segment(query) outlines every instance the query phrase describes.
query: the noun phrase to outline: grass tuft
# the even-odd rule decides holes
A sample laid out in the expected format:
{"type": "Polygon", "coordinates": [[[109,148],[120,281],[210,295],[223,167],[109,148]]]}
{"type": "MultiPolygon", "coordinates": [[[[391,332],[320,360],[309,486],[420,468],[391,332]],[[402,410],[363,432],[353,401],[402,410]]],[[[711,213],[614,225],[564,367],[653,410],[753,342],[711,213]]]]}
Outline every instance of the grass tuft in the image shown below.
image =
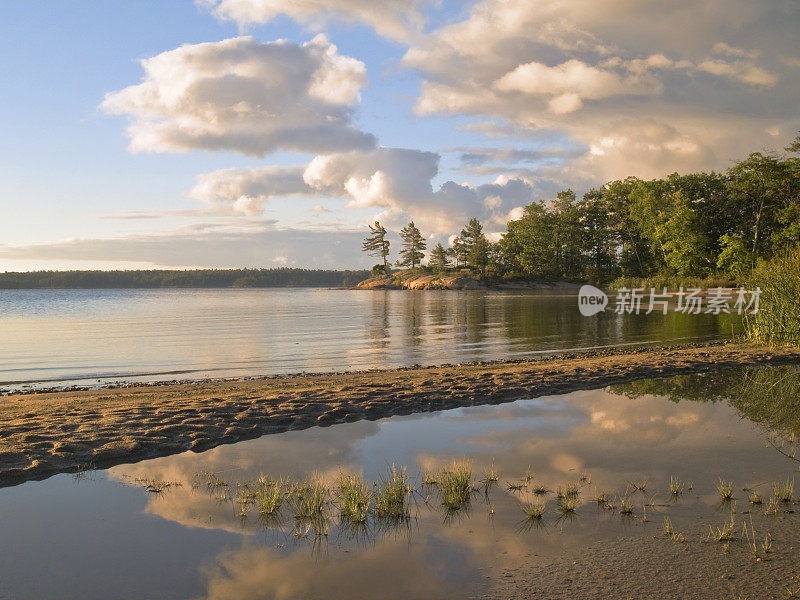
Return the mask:
{"type": "Polygon", "coordinates": [[[670,475],[670,481],[669,486],[670,492],[673,497],[676,497],[682,494],[684,489],[684,485],[681,480],[673,475],[670,475]]]}
{"type": "Polygon", "coordinates": [[[267,478],[262,475],[258,480],[258,484],[255,498],[255,502],[259,510],[262,515],[274,515],[279,511],[283,501],[284,493],[284,484],[280,481],[267,478]]]}
{"type": "Polygon", "coordinates": [[[627,495],[620,500],[620,513],[624,515],[631,515],[634,511],[634,507],[633,503],[627,495]]]}
{"type": "Polygon", "coordinates": [[[440,488],[443,505],[449,510],[457,510],[470,503],[472,469],[470,461],[462,460],[453,462],[449,468],[443,470],[440,479],[440,488]]]}
{"type": "Polygon", "coordinates": [[[288,501],[292,508],[296,519],[313,519],[322,515],[327,496],[327,490],[324,484],[315,476],[308,480],[295,483],[291,488],[288,495],[288,501]]]}
{"type": "Polygon", "coordinates": [[[375,506],[376,514],[380,517],[399,519],[407,517],[409,512],[408,503],[409,486],[407,473],[405,467],[399,467],[392,465],[388,478],[382,480],[378,486],[375,496],[375,506]]]}
{"type": "Polygon", "coordinates": [[[715,488],[720,496],[724,501],[731,500],[733,497],[735,487],[733,481],[727,481],[721,478],[719,478],[715,484],[715,488]]]}
{"type": "Polygon", "coordinates": [[[545,504],[535,503],[526,503],[522,505],[522,509],[528,520],[540,520],[544,514],[545,508],[545,504]]]}
{"type": "Polygon", "coordinates": [[[785,482],[776,482],[773,486],[773,496],[779,501],[783,503],[792,503],[794,496],[794,481],[788,478],[785,482]]]}
{"type": "Polygon", "coordinates": [[[370,497],[367,485],[360,475],[340,473],[337,482],[337,490],[339,501],[339,506],[340,516],[344,519],[352,523],[363,523],[367,520],[369,509],[369,501],[370,497]]]}

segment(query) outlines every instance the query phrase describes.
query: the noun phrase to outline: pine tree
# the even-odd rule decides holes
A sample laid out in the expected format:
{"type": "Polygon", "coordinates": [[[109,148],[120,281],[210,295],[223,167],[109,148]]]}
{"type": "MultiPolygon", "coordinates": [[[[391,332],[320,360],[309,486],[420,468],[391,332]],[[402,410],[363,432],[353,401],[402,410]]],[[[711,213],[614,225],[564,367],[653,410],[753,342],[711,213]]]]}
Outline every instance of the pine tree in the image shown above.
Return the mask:
{"type": "Polygon", "coordinates": [[[389,252],[390,242],[385,238],[386,234],[386,230],[377,220],[374,225],[369,225],[371,233],[363,242],[362,246],[363,250],[371,256],[381,258],[383,263],[384,271],[388,274],[389,268],[387,259],[389,252]]]}
{"type": "Polygon", "coordinates": [[[429,261],[429,265],[439,271],[441,271],[451,266],[449,255],[448,251],[443,247],[441,243],[437,243],[431,252],[429,261]]]}
{"type": "Polygon", "coordinates": [[[476,218],[472,218],[467,225],[462,231],[460,236],[466,247],[466,266],[477,269],[484,276],[489,259],[489,243],[484,234],[480,221],[476,218]]]}
{"type": "Polygon", "coordinates": [[[462,238],[456,237],[453,241],[449,252],[454,259],[456,268],[462,267],[466,267],[469,248],[462,238]]]}
{"type": "Polygon", "coordinates": [[[426,243],[420,231],[415,225],[412,220],[407,226],[401,229],[400,236],[403,242],[403,247],[400,252],[400,259],[395,263],[399,266],[404,266],[414,268],[419,264],[424,257],[424,251],[426,248],[426,243]]]}

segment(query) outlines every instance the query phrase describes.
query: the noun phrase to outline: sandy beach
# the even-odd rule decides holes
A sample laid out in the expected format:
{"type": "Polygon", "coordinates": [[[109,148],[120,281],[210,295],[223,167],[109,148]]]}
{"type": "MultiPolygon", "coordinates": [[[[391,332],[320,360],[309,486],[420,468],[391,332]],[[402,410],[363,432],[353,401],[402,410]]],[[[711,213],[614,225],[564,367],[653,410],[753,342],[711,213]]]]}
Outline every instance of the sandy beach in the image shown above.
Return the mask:
{"type": "Polygon", "coordinates": [[[0,485],[8,486],[60,473],[98,468],[191,450],[198,451],[271,433],[365,419],[374,420],[394,415],[443,410],[455,407],[498,403],[588,389],[640,379],[759,365],[800,364],[800,350],[758,347],[747,343],[717,343],[663,347],[642,347],[555,356],[538,360],[457,365],[393,370],[286,376],[256,379],[149,385],[80,391],[11,395],[0,399],[0,485]]]}

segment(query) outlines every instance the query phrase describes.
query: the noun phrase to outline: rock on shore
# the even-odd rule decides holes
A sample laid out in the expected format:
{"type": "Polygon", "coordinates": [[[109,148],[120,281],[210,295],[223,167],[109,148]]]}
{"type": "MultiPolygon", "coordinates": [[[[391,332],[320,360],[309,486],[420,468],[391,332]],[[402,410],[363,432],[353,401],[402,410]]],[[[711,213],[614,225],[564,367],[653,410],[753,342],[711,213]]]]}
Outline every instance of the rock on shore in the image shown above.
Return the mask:
{"type": "Polygon", "coordinates": [[[556,282],[530,281],[507,281],[477,280],[466,271],[459,274],[434,274],[399,272],[385,277],[372,277],[357,284],[356,289],[371,290],[400,289],[417,290],[465,290],[488,289],[518,289],[572,291],[577,292],[580,286],[574,283],[560,281],[556,282]]]}

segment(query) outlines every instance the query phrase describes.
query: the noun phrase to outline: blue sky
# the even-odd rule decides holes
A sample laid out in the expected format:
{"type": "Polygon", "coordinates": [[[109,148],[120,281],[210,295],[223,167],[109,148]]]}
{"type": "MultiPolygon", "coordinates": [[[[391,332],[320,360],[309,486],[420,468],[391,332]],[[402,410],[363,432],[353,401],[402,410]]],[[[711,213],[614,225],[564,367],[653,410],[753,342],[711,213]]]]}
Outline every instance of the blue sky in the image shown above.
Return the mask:
{"type": "MultiPolygon", "coordinates": [[[[472,215],[483,219],[489,232],[499,232],[520,207],[570,185],[579,191],[628,174],[653,177],[675,170],[722,168],[749,150],[784,147],[798,129],[798,10],[793,4],[777,0],[755,7],[729,0],[695,4],[696,17],[677,34],[670,21],[686,22],[686,6],[647,0],[635,9],[618,0],[596,15],[580,0],[560,13],[546,2],[486,0],[479,3],[395,1],[365,9],[362,0],[331,1],[323,14],[286,9],[271,0],[212,0],[210,8],[190,1],[84,2],[30,1],[6,5],[0,28],[3,84],[0,89],[0,199],[5,217],[0,222],[0,269],[231,266],[364,266],[372,260],[360,255],[357,242],[368,223],[378,216],[394,230],[412,217],[433,240],[446,240],[472,215]],[[280,141],[261,156],[250,156],[235,139],[225,151],[206,146],[195,130],[186,148],[160,144],[132,153],[126,127],[134,122],[158,137],[142,106],[143,89],[115,115],[100,107],[107,95],[140,84],[146,73],[139,61],[174,51],[183,45],[216,44],[241,35],[252,35],[254,42],[242,50],[257,64],[268,44],[281,38],[322,69],[340,69],[339,57],[363,63],[366,80],[355,70],[335,72],[358,89],[360,99],[341,100],[329,86],[321,109],[316,95],[306,99],[324,124],[344,110],[344,125],[376,139],[376,149],[304,145],[302,153],[295,150],[291,103],[272,108],[269,117],[284,125],[280,141]],[[277,189],[263,167],[293,168],[291,189],[277,189]],[[309,41],[320,33],[327,37],[316,46],[336,55],[330,65],[310,50],[309,41]],[[630,22],[653,28],[638,37],[616,23],[624,11],[630,22]],[[308,187],[310,166],[323,160],[331,171],[308,187]],[[241,29],[224,15],[231,6],[248,20],[241,29]],[[414,25],[385,32],[381,23],[402,23],[411,14],[414,25]],[[206,174],[213,185],[200,195],[194,185],[206,174]],[[275,13],[263,22],[264,6],[275,13]]],[[[196,81],[213,80],[218,95],[202,102],[230,103],[241,91],[220,73],[196,72],[196,81]]],[[[160,121],[181,128],[187,115],[173,107],[159,113],[160,121]]],[[[154,75],[151,84],[164,93],[171,83],[154,75]]],[[[264,69],[285,69],[289,78],[299,67],[277,63],[264,69]]],[[[262,74],[263,91],[273,97],[272,80],[262,74]]],[[[221,123],[214,135],[236,137],[221,123]]],[[[251,115],[256,127],[266,119],[264,112],[251,115]]],[[[191,56],[181,56],[191,73],[191,56]]]]}

